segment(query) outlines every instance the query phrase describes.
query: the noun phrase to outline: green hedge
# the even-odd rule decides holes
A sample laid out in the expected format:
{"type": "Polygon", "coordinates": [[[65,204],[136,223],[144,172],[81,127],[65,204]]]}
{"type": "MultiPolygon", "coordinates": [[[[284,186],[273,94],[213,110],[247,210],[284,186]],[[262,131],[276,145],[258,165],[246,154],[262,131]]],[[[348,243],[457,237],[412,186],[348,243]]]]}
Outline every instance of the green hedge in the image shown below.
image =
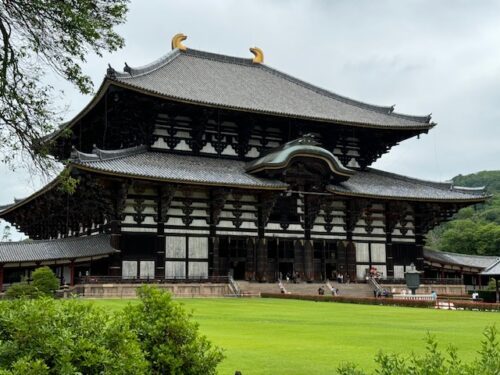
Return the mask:
{"type": "Polygon", "coordinates": [[[261,293],[261,298],[273,298],[290,299],[323,302],[329,302],[350,303],[357,304],[380,305],[400,306],[411,307],[420,307],[429,308],[435,305],[434,301],[425,301],[403,300],[388,298],[380,298],[368,297],[362,298],[356,297],[336,296],[302,295],[272,293],[271,293],[261,293]]]}
{"type": "MultiPolygon", "coordinates": [[[[388,298],[378,298],[368,297],[362,298],[354,297],[336,296],[302,295],[291,294],[269,293],[261,293],[261,298],[275,298],[322,302],[330,302],[347,303],[373,305],[379,305],[426,308],[435,308],[435,301],[426,301],[404,300],[388,298]]],[[[458,301],[450,300],[457,309],[489,311],[500,311],[500,304],[494,303],[475,302],[469,301],[458,301]]],[[[440,301],[445,301],[441,299],[440,301]]]]}

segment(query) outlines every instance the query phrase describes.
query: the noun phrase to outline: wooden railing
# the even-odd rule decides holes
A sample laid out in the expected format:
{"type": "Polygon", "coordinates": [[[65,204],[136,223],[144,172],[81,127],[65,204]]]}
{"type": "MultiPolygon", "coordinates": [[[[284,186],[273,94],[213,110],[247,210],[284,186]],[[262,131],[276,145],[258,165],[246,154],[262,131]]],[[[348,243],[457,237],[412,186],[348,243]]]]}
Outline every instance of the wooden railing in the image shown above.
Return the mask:
{"type": "MultiPolygon", "coordinates": [[[[463,285],[463,280],[459,278],[420,278],[420,284],[431,285],[463,285]]],[[[405,279],[397,278],[387,278],[385,279],[379,279],[377,280],[379,284],[406,284],[405,279]]]]}
{"type": "Polygon", "coordinates": [[[154,278],[123,278],[120,276],[84,276],[76,279],[76,284],[147,284],[161,284],[184,283],[229,283],[229,279],[228,276],[212,276],[205,278],[196,277],[182,278],[170,278],[166,279],[154,278]]]}

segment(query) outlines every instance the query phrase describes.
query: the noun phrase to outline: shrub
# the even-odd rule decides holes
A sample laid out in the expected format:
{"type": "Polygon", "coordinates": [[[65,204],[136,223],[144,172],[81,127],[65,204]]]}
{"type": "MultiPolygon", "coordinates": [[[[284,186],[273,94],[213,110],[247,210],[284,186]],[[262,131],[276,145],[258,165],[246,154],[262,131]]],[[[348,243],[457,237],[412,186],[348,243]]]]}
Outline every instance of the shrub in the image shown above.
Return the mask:
{"type": "MultiPolygon", "coordinates": [[[[447,357],[438,349],[438,345],[434,337],[428,334],[426,338],[426,351],[423,356],[416,356],[413,354],[408,357],[395,354],[387,354],[380,352],[376,355],[375,361],[378,367],[373,374],[382,375],[416,375],[420,374],[437,375],[459,375],[500,374],[500,351],[496,337],[497,333],[497,329],[493,326],[486,328],[483,334],[484,336],[479,353],[479,358],[469,364],[463,363],[459,358],[456,349],[451,346],[447,351],[447,357]]],[[[340,366],[337,370],[338,375],[367,375],[368,373],[362,371],[357,368],[355,364],[349,363],[340,366]]]]}
{"type": "Polygon", "coordinates": [[[358,297],[330,296],[299,295],[289,294],[267,293],[261,293],[261,298],[275,298],[288,299],[303,300],[321,302],[329,302],[350,303],[357,304],[380,305],[415,307],[431,308],[435,306],[435,301],[404,300],[388,298],[380,298],[366,297],[362,298],[358,297]]]}
{"type": "Polygon", "coordinates": [[[130,305],[124,310],[122,318],[126,321],[131,330],[137,335],[143,352],[149,364],[150,371],[154,374],[207,375],[216,374],[216,367],[223,358],[222,350],[213,346],[205,337],[199,334],[197,324],[189,320],[190,316],[179,304],[172,301],[169,293],[150,286],[143,286],[137,289],[140,300],[140,304],[130,305]]]}
{"type": "Polygon", "coordinates": [[[128,329],[127,325],[109,315],[105,311],[90,304],[75,300],[56,300],[44,297],[37,299],[19,299],[0,303],[0,375],[42,374],[107,374],[114,375],[125,374],[137,375],[147,373],[147,365],[135,334],[128,329]]]}
{"type": "Polygon", "coordinates": [[[19,283],[14,284],[9,287],[6,292],[6,296],[8,299],[25,298],[36,298],[40,295],[38,291],[32,284],[29,284],[24,280],[19,283]]]}
{"type": "Polygon", "coordinates": [[[50,268],[46,266],[35,269],[32,274],[32,283],[35,288],[43,295],[53,295],[54,291],[58,289],[60,285],[59,280],[50,268]]]}

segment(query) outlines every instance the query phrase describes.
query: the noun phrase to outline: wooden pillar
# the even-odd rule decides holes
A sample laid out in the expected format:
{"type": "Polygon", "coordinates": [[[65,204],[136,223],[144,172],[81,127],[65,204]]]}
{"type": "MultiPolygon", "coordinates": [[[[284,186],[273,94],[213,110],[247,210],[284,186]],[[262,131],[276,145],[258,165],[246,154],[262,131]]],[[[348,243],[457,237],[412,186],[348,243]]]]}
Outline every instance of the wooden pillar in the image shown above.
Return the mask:
{"type": "Polygon", "coordinates": [[[255,280],[256,275],[255,274],[255,243],[254,238],[248,238],[246,242],[247,248],[246,246],[247,251],[246,256],[245,279],[251,281],[255,280]]]}
{"type": "Polygon", "coordinates": [[[75,261],[73,258],[70,262],[70,286],[72,287],[74,286],[75,272],[75,261]]]}
{"type": "Polygon", "coordinates": [[[3,290],[3,286],[4,274],[4,264],[0,263],[0,294],[3,290]]]}
{"type": "Polygon", "coordinates": [[[500,294],[499,287],[498,276],[495,276],[496,286],[496,302],[499,303],[500,301],[500,294]]]}
{"type": "Polygon", "coordinates": [[[268,259],[267,242],[265,238],[260,238],[257,240],[256,253],[256,277],[258,281],[265,282],[267,281],[267,265],[268,259]]]}
{"type": "Polygon", "coordinates": [[[313,281],[314,277],[314,260],[313,258],[314,254],[313,241],[311,240],[305,240],[304,247],[304,279],[307,281],[313,281]]]}
{"type": "MultiPolygon", "coordinates": [[[[117,220],[113,220],[110,222],[111,232],[111,236],[110,243],[112,248],[119,250],[121,249],[121,221],[117,220]]],[[[121,276],[121,266],[122,268],[121,256],[117,254],[110,255],[109,266],[109,271],[108,269],[109,276],[121,276]]]]}
{"type": "Polygon", "coordinates": [[[209,246],[209,275],[212,276],[221,276],[220,273],[219,247],[219,239],[214,233],[214,235],[210,237],[209,246]]]}

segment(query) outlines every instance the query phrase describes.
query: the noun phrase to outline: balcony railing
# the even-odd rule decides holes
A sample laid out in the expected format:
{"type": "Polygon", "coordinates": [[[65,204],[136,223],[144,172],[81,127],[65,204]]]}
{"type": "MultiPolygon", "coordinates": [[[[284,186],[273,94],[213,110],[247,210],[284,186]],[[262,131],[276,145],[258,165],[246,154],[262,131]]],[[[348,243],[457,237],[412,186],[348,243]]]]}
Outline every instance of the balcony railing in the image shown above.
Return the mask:
{"type": "Polygon", "coordinates": [[[176,278],[124,278],[120,276],[84,276],[76,279],[76,284],[146,284],[161,284],[184,283],[228,283],[229,279],[228,276],[212,276],[204,278],[200,277],[176,278]]]}

